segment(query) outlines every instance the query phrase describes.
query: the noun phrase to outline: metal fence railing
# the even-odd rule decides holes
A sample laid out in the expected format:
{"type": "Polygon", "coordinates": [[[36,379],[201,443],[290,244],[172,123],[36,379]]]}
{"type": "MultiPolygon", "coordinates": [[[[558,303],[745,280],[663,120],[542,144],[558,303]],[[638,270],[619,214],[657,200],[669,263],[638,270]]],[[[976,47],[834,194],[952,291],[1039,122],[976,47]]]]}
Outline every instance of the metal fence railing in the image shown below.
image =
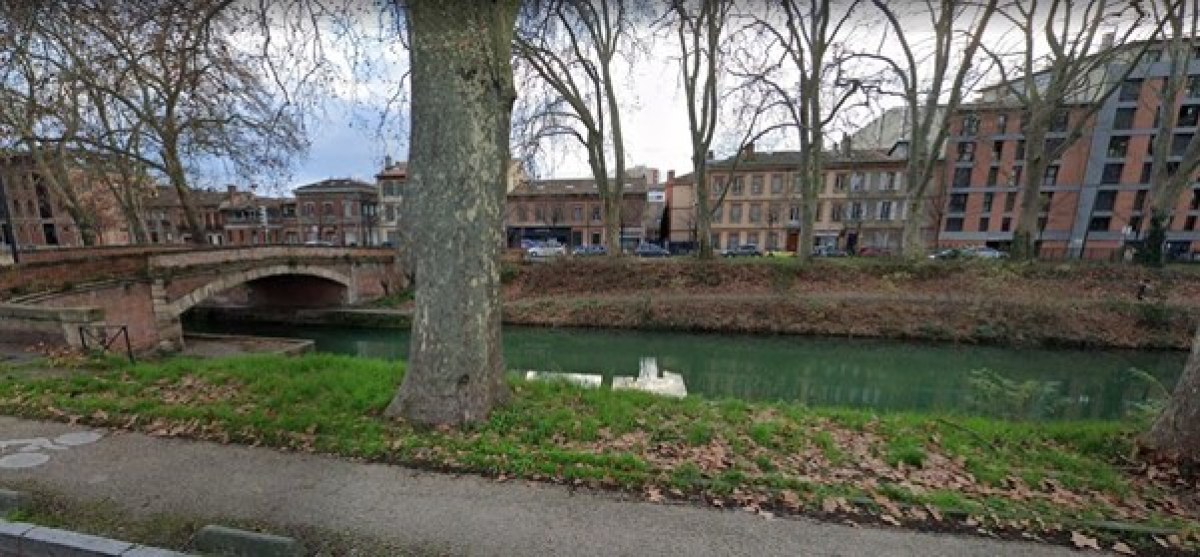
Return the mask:
{"type": "Polygon", "coordinates": [[[78,329],[83,350],[89,352],[109,353],[118,342],[122,340],[127,358],[132,363],[137,363],[132,349],[127,325],[119,326],[82,326],[78,329]],[[113,331],[110,336],[109,331],[113,331]]]}

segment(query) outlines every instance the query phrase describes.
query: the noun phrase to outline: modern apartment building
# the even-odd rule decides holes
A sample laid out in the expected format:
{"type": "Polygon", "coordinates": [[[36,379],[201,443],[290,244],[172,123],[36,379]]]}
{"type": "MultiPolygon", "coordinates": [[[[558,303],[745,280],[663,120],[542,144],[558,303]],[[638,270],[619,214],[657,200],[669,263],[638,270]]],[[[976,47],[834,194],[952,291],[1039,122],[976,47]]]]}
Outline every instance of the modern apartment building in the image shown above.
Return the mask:
{"type": "MultiPolygon", "coordinates": [[[[1126,245],[1136,245],[1143,235],[1146,218],[1143,211],[1150,188],[1152,152],[1162,110],[1176,111],[1179,120],[1173,134],[1169,164],[1177,165],[1200,124],[1200,50],[1194,50],[1188,63],[1189,79],[1180,97],[1168,107],[1160,107],[1159,92],[1171,70],[1171,60],[1153,45],[1129,76],[1108,98],[1100,99],[1067,98],[1047,140],[1049,144],[1064,141],[1069,131],[1081,119],[1088,119],[1080,137],[1067,148],[1064,155],[1049,166],[1042,180],[1037,239],[1040,257],[1101,259],[1116,258],[1126,245]]],[[[1014,102],[1008,84],[998,84],[982,91],[980,100],[952,115],[946,153],[948,186],[938,234],[941,244],[950,246],[984,244],[1004,249],[1010,245],[1020,209],[1019,191],[1026,157],[1022,124],[1022,107],[1014,102]]],[[[1186,257],[1200,249],[1200,191],[1195,184],[1181,197],[1169,226],[1167,250],[1174,257],[1186,257]]],[[[1110,64],[1108,75],[1124,75],[1123,66],[1131,57],[1117,57],[1110,64]]],[[[1145,43],[1115,47],[1126,49],[1144,48],[1145,43]]]]}

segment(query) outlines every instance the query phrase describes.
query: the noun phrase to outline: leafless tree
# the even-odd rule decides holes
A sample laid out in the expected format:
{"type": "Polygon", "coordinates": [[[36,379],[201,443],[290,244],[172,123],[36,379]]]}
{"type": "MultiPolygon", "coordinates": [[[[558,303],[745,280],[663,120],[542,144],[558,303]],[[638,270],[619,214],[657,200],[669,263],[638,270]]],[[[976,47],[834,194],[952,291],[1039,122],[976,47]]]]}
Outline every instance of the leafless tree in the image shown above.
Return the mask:
{"type": "Polygon", "coordinates": [[[522,92],[528,110],[519,126],[529,132],[526,142],[537,143],[544,139],[566,137],[574,139],[586,150],[588,163],[602,200],[604,212],[605,240],[611,255],[620,255],[620,203],[626,179],[625,152],[621,110],[614,74],[614,65],[620,55],[630,55],[634,45],[634,23],[636,2],[631,0],[540,0],[525,3],[515,39],[515,50],[520,60],[547,89],[539,96],[529,84],[522,92]]]}
{"type": "Polygon", "coordinates": [[[906,124],[907,159],[905,175],[906,203],[902,250],[906,257],[922,257],[926,246],[922,230],[930,216],[927,211],[931,195],[929,189],[940,169],[939,161],[948,132],[948,120],[945,116],[956,112],[962,103],[983,37],[1000,0],[982,0],[979,4],[949,0],[932,1],[921,4],[899,4],[882,0],[870,0],[886,23],[877,52],[858,54],[863,58],[881,62],[899,83],[899,94],[904,100],[906,124]],[[911,31],[914,27],[927,34],[923,24],[928,24],[932,37],[925,41],[911,31]],[[914,6],[912,13],[897,12],[900,6],[914,6]]]}
{"type": "MultiPolygon", "coordinates": [[[[1200,166],[1200,134],[1193,134],[1186,143],[1179,142],[1174,132],[1179,122],[1179,113],[1176,108],[1186,89],[1193,88],[1200,89],[1189,74],[1190,62],[1197,47],[1197,18],[1200,12],[1193,3],[1186,0],[1161,0],[1161,14],[1166,35],[1161,42],[1162,55],[1169,67],[1169,73],[1158,88],[1155,95],[1159,112],[1157,135],[1153,140],[1153,155],[1150,182],[1151,186],[1145,207],[1134,208],[1144,211],[1143,227],[1146,231],[1144,247],[1138,258],[1146,264],[1158,266],[1166,262],[1165,247],[1168,225],[1181,195],[1193,182],[1193,178],[1200,166]]],[[[1159,2],[1154,2],[1156,10],[1160,8],[1159,2]]]]}
{"type": "Polygon", "coordinates": [[[32,139],[40,143],[77,143],[82,147],[136,160],[167,180],[180,198],[193,243],[205,242],[202,224],[190,199],[192,178],[204,164],[230,164],[243,177],[285,172],[290,158],[305,147],[302,131],[288,108],[277,102],[269,86],[245,52],[234,46],[231,28],[223,12],[232,2],[228,0],[209,0],[184,4],[169,2],[124,3],[114,0],[92,0],[64,5],[49,17],[38,18],[35,30],[41,39],[52,45],[56,63],[65,71],[57,76],[68,76],[79,97],[91,105],[84,109],[105,111],[103,116],[93,113],[94,128],[68,136],[64,129],[41,126],[33,131],[32,139]]]}
{"type": "Polygon", "coordinates": [[[1031,0],[1008,4],[996,13],[1018,31],[1021,39],[1016,56],[1008,57],[986,44],[981,47],[994,61],[1003,78],[1002,96],[997,102],[1010,104],[1023,111],[1022,123],[1025,140],[1025,159],[1018,218],[1013,237],[1012,258],[1020,260],[1036,258],[1042,185],[1051,164],[1063,156],[1088,129],[1106,99],[1117,90],[1137,65],[1146,49],[1146,43],[1131,42],[1144,30],[1148,17],[1138,4],[1112,0],[1031,0]],[[1124,27],[1119,37],[1111,35],[1112,48],[1107,48],[1103,33],[1115,26],[1124,27]],[[1046,43],[1047,53],[1039,58],[1038,41],[1046,43]]]}
{"type": "Polygon", "coordinates": [[[764,65],[745,64],[745,57],[734,74],[774,95],[772,106],[780,114],[779,119],[796,131],[801,160],[794,194],[800,206],[801,218],[797,258],[808,259],[813,243],[818,194],[824,183],[824,162],[828,129],[842,111],[854,101],[861,101],[865,87],[862,79],[848,76],[848,52],[843,42],[849,39],[856,25],[853,16],[862,3],[858,0],[843,2],[828,0],[781,0],[755,18],[753,25],[762,38],[762,52],[768,53],[764,65]],[[789,84],[792,79],[796,80],[796,86],[789,84]]]}

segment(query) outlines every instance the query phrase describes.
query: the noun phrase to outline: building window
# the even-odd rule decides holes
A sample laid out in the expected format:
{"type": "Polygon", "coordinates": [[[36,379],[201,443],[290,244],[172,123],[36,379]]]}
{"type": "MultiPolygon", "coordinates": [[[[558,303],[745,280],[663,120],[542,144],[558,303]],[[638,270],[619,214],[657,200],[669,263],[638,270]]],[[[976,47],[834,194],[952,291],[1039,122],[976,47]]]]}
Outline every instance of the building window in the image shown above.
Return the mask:
{"type": "Polygon", "coordinates": [[[948,208],[949,212],[958,213],[965,212],[968,198],[967,194],[952,194],[949,199],[949,203],[948,208]]]}
{"type": "Polygon", "coordinates": [[[762,220],[762,213],[760,204],[755,203],[749,206],[749,223],[760,223],[762,220]]]}
{"type": "Polygon", "coordinates": [[[727,234],[727,241],[726,243],[727,249],[733,249],[737,248],[740,243],[740,232],[731,232],[727,234]]]}
{"type": "Polygon", "coordinates": [[[961,162],[969,162],[974,161],[975,145],[974,141],[967,141],[957,143],[957,160],[961,162]]]}
{"type": "Polygon", "coordinates": [[[1025,160],[1025,140],[1018,140],[1017,144],[1015,156],[1015,160],[1025,160]]]}
{"type": "Polygon", "coordinates": [[[991,212],[992,210],[994,199],[994,193],[985,193],[983,200],[983,212],[991,212]]]}
{"type": "Polygon", "coordinates": [[[892,220],[893,216],[892,213],[892,201],[880,201],[879,206],[879,220],[888,221],[892,220]]]}
{"type": "Polygon", "coordinates": [[[864,219],[864,206],[862,202],[852,202],[849,206],[849,219],[852,221],[860,221],[864,219]]]}
{"type": "Polygon", "coordinates": [[[1097,195],[1093,211],[1107,212],[1111,212],[1114,208],[1117,195],[1117,191],[1099,191],[1097,195]]]}
{"type": "Polygon", "coordinates": [[[959,217],[946,218],[945,231],[948,232],[960,232],[963,230],[963,226],[964,218],[959,217]]]}
{"type": "Polygon", "coordinates": [[[998,163],[1002,158],[1004,142],[1002,141],[993,141],[992,146],[991,156],[993,163],[998,163]]]}
{"type": "Polygon", "coordinates": [[[1131,108],[1121,108],[1117,109],[1114,119],[1113,128],[1117,130],[1127,130],[1132,129],[1136,108],[1129,107],[1131,108]]]}
{"type": "Polygon", "coordinates": [[[1001,231],[1006,232],[1010,231],[1011,227],[1011,221],[1012,219],[1008,217],[1003,217],[1001,223],[1001,231]]]}
{"type": "Polygon", "coordinates": [[[1130,227],[1133,231],[1140,231],[1141,229],[1142,217],[1139,215],[1130,217],[1128,223],[1130,227]]]}
{"type": "Polygon", "coordinates": [[[582,206],[576,206],[572,207],[572,222],[581,222],[583,219],[583,210],[582,206]]]}
{"type": "Polygon", "coordinates": [[[334,210],[332,203],[323,203],[322,207],[322,211],[325,216],[331,216],[335,215],[334,210]]]}
{"type": "Polygon", "coordinates": [[[865,190],[866,182],[864,173],[856,172],[851,175],[850,182],[850,188],[852,192],[857,192],[865,190]]]}
{"type": "Polygon", "coordinates": [[[956,168],[954,173],[953,184],[953,188],[966,188],[970,186],[972,168],[966,167],[968,168],[956,168]]]}
{"type": "Polygon", "coordinates": [[[779,246],[778,241],[779,233],[773,231],[768,233],[767,238],[767,249],[772,251],[778,249],[779,246]]]}
{"type": "Polygon", "coordinates": [[[747,244],[758,246],[759,245],[760,233],[758,232],[747,232],[747,244]]]}
{"type": "Polygon", "coordinates": [[[1039,212],[1045,213],[1049,211],[1053,202],[1054,194],[1053,192],[1045,192],[1040,194],[1040,205],[1039,212]]]}
{"type": "Polygon", "coordinates": [[[742,204],[735,204],[730,206],[730,214],[729,223],[734,224],[740,224],[742,219],[742,204]]]}
{"type": "Polygon", "coordinates": [[[1185,225],[1184,229],[1190,231],[1195,230],[1196,228],[1197,217],[1194,215],[1189,215],[1185,221],[1185,225]]]}
{"type": "Polygon", "coordinates": [[[711,216],[712,214],[711,221],[714,223],[718,223],[722,222],[723,214],[723,206],[718,206],[712,211],[711,216]]]}
{"type": "Polygon", "coordinates": [[[798,222],[800,219],[800,209],[798,205],[791,205],[789,208],[789,220],[793,222],[798,222]]]}
{"type": "Polygon", "coordinates": [[[1127,155],[1130,139],[1128,136],[1115,136],[1110,139],[1107,151],[1107,158],[1123,158],[1127,155]]]}
{"type": "Polygon", "coordinates": [[[1189,76],[1186,88],[1186,95],[1191,98],[1200,98],[1200,75],[1192,75],[1194,76],[1189,76]]]}
{"type": "Polygon", "coordinates": [[[1108,231],[1111,223],[1111,217],[1105,216],[1091,217],[1088,230],[1093,232],[1102,231],[1108,231]]]}
{"type": "Polygon", "coordinates": [[[1064,138],[1046,138],[1043,153],[1052,160],[1060,159],[1064,151],[1064,146],[1065,142],[1064,138]]]}
{"type": "Polygon", "coordinates": [[[831,205],[830,218],[831,222],[840,222],[843,220],[844,212],[844,206],[839,203],[834,203],[831,205]]]}
{"type": "Polygon", "coordinates": [[[975,136],[978,132],[979,124],[979,120],[977,116],[973,114],[967,114],[963,117],[961,131],[960,135],[970,137],[975,136]]]}
{"type": "Polygon", "coordinates": [[[1064,110],[1060,110],[1055,112],[1049,126],[1048,132],[1066,132],[1070,122],[1069,112],[1064,110]]]}
{"type": "Polygon", "coordinates": [[[1104,166],[1102,174],[1101,183],[1106,184],[1119,184],[1123,173],[1124,165],[1123,163],[1109,163],[1104,166]]]}
{"type": "MultiPolygon", "coordinates": [[[[1194,189],[1191,201],[1189,207],[1190,210],[1200,210],[1200,190],[1194,189]]],[[[1144,197],[1143,199],[1143,204],[1139,204],[1139,207],[1144,204],[1144,197]]],[[[1140,194],[1144,194],[1146,192],[1139,192],[1140,194]]]]}
{"type": "Polygon", "coordinates": [[[997,135],[1006,133],[1007,129],[1008,117],[1006,114],[999,114],[996,118],[995,125],[997,135]]]}
{"type": "Polygon", "coordinates": [[[518,222],[523,222],[527,220],[528,215],[526,207],[523,205],[518,205],[516,213],[518,222]]]}
{"type": "Polygon", "coordinates": [[[1054,185],[1057,183],[1057,179],[1059,168],[1059,166],[1055,165],[1049,165],[1046,169],[1042,184],[1045,185],[1054,185]]]}
{"type": "Polygon", "coordinates": [[[1013,173],[1011,177],[1010,187],[1014,187],[1020,185],[1022,180],[1023,172],[1023,166],[1017,166],[1013,168],[1013,173]]]}
{"type": "Polygon", "coordinates": [[[1178,157],[1185,155],[1192,141],[1194,136],[1190,134],[1176,134],[1172,137],[1171,156],[1178,157]]]}
{"type": "Polygon", "coordinates": [[[1132,208],[1133,211],[1139,211],[1143,210],[1145,203],[1147,195],[1147,190],[1140,190],[1136,192],[1134,202],[1132,208]]]}
{"type": "Polygon", "coordinates": [[[1015,208],[1016,196],[1016,192],[1009,192],[1006,194],[1004,212],[1012,212],[1015,208]]]}
{"type": "Polygon", "coordinates": [[[1142,171],[1140,178],[1140,183],[1145,184],[1149,184],[1151,180],[1153,168],[1153,164],[1151,162],[1147,162],[1143,164],[1142,171]]]}
{"type": "Polygon", "coordinates": [[[1179,112],[1179,116],[1177,125],[1180,127],[1195,127],[1200,121],[1200,105],[1185,105],[1180,107],[1179,112]]]}
{"type": "Polygon", "coordinates": [[[981,217],[978,222],[978,231],[985,232],[989,230],[990,226],[990,217],[981,217]]]}
{"type": "Polygon", "coordinates": [[[754,175],[751,179],[751,195],[758,196],[762,195],[764,186],[763,181],[763,176],[759,175],[754,175]]]}
{"type": "Polygon", "coordinates": [[[783,191],[783,179],[781,175],[775,174],[771,176],[771,186],[770,190],[772,194],[781,194],[783,191]]]}
{"type": "Polygon", "coordinates": [[[1123,82],[1120,88],[1119,95],[1119,101],[1136,101],[1139,99],[1143,81],[1140,79],[1128,79],[1123,82]]]}
{"type": "Polygon", "coordinates": [[[350,202],[344,202],[343,205],[344,210],[343,212],[345,218],[352,218],[354,215],[354,204],[350,202]]]}
{"type": "Polygon", "coordinates": [[[993,186],[997,185],[999,177],[998,176],[999,169],[996,167],[991,167],[988,172],[987,185],[993,186]]]}
{"type": "Polygon", "coordinates": [[[601,207],[597,205],[596,206],[592,206],[591,211],[591,220],[593,223],[597,223],[601,222],[602,218],[601,211],[601,207]]]}
{"type": "Polygon", "coordinates": [[[742,179],[741,175],[733,178],[733,181],[731,191],[732,195],[737,196],[741,196],[744,192],[744,188],[742,179]]]}
{"type": "Polygon", "coordinates": [[[843,173],[835,174],[834,189],[835,192],[843,192],[846,190],[848,179],[848,175],[843,173]]]}
{"type": "Polygon", "coordinates": [[[535,206],[534,211],[534,215],[535,221],[540,222],[544,222],[546,217],[544,207],[540,206],[535,206]]]}

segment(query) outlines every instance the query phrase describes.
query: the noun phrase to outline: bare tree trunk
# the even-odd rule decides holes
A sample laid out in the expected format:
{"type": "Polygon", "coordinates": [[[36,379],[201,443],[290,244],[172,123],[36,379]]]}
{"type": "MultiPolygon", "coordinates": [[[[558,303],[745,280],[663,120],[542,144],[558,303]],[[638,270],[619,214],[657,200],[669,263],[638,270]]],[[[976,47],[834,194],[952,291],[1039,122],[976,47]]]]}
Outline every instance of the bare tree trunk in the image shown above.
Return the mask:
{"type": "Polygon", "coordinates": [[[412,80],[412,140],[410,186],[417,221],[411,232],[417,286],[407,375],[385,414],[428,425],[470,423],[486,419],[491,409],[506,398],[500,324],[499,273],[503,234],[502,219],[509,153],[509,129],[515,92],[510,62],[513,31],[518,5],[517,0],[446,0],[409,3],[412,80]]]}
{"type": "MultiPolygon", "coordinates": [[[[603,197],[604,217],[604,231],[609,252],[608,256],[620,256],[623,252],[621,241],[622,224],[621,217],[621,192],[610,192],[610,194],[603,197]]],[[[616,190],[619,186],[614,186],[612,190],[616,190]]]]}
{"type": "Polygon", "coordinates": [[[1031,260],[1037,257],[1036,243],[1039,235],[1038,222],[1041,210],[1041,188],[1049,162],[1044,154],[1045,144],[1045,125],[1040,123],[1044,121],[1040,115],[1030,114],[1034,122],[1029,126],[1026,137],[1026,162],[1020,200],[1020,211],[1014,232],[1011,254],[1014,260],[1023,261],[1031,260]]]}
{"type": "Polygon", "coordinates": [[[1200,327],[1192,340],[1192,349],[1182,374],[1168,403],[1148,433],[1141,440],[1145,446],[1161,454],[1171,457],[1193,462],[1200,461],[1200,327]]]}
{"type": "Polygon", "coordinates": [[[696,225],[697,233],[696,242],[697,254],[700,259],[714,259],[714,247],[712,243],[712,208],[710,204],[710,194],[707,175],[707,161],[698,162],[697,156],[706,158],[706,153],[697,153],[693,155],[694,176],[694,186],[693,191],[695,196],[696,212],[696,225]]]}

